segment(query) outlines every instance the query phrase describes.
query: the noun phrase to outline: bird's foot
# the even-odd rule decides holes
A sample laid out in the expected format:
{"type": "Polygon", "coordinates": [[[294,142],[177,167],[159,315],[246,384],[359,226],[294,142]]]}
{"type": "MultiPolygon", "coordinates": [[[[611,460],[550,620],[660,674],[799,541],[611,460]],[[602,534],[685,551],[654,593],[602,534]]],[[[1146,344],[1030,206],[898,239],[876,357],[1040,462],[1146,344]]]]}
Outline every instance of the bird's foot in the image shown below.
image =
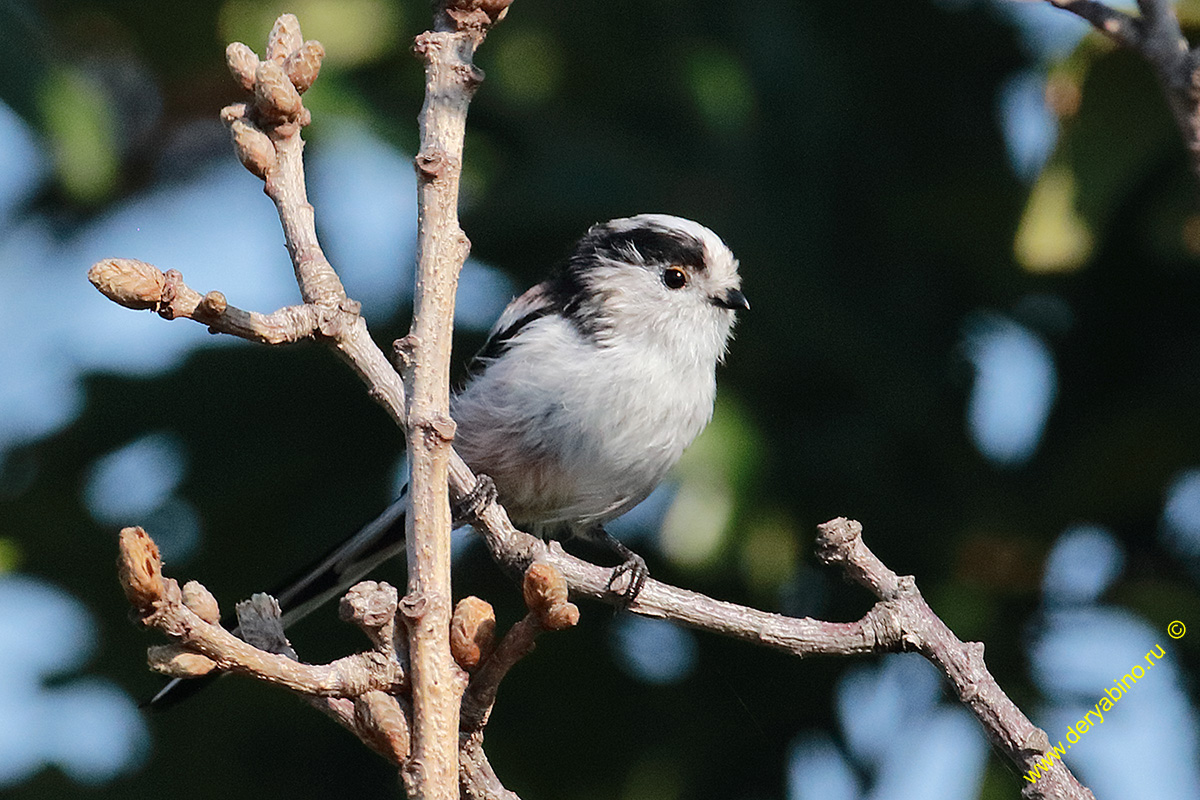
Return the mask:
{"type": "Polygon", "coordinates": [[[465,495],[452,504],[451,511],[455,524],[470,524],[478,520],[480,514],[497,499],[497,489],[493,480],[485,474],[479,473],[477,477],[475,486],[465,495]]]}
{"type": "Polygon", "coordinates": [[[622,576],[628,575],[628,584],[619,592],[620,598],[619,608],[628,609],[636,599],[642,590],[649,575],[648,567],[645,561],[641,556],[626,549],[625,554],[626,560],[614,569],[606,585],[606,591],[614,592],[614,584],[618,583],[622,576]]]}

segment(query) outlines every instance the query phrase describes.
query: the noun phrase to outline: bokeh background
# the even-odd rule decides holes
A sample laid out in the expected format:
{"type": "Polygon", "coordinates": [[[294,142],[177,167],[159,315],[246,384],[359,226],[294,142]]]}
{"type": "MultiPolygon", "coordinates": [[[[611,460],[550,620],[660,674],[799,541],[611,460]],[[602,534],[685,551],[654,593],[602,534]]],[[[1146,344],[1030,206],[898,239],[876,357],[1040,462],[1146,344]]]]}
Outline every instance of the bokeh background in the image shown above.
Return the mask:
{"type": "MultiPolygon", "coordinates": [[[[871,601],[811,558],[814,525],[838,514],[861,519],[870,545],[895,570],[916,575],[926,597],[961,638],[985,642],[989,666],[1012,697],[1058,742],[1116,679],[1159,644],[1167,654],[1068,754],[1068,762],[1102,800],[1200,799],[1197,710],[1200,627],[1200,190],[1149,70],[1046,3],[987,0],[519,0],[477,57],[488,77],[471,109],[461,213],[474,247],[459,302],[458,364],[465,362],[506,300],[539,278],[591,222],[650,210],[690,216],[720,232],[739,256],[750,302],[724,369],[715,420],[666,485],[614,529],[648,558],[655,577],[785,614],[855,619],[871,601]],[[1180,641],[1165,634],[1172,619],[1194,628],[1180,641]]],[[[413,155],[423,79],[409,42],[427,24],[428,4],[414,0],[10,2],[0,6],[0,795],[13,798],[389,797],[399,792],[393,771],[341,730],[284,693],[231,678],[165,715],[136,708],[161,682],[144,668],[144,647],[159,640],[134,629],[113,575],[115,531],[142,523],[161,543],[171,576],[201,579],[226,606],[275,582],[375,515],[397,492],[403,440],[349,372],[321,347],[259,348],[112,305],[86,283],[88,265],[109,255],[146,259],[246,308],[267,311],[298,299],[271,204],[234,158],[216,113],[240,94],[224,69],[224,44],[241,39],[260,50],[275,14],[291,10],[329,55],[310,94],[309,185],[326,249],[384,344],[407,330],[414,235],[413,155]]],[[[526,800],[1015,799],[1024,783],[999,760],[932,668],[917,656],[800,660],[585,604],[579,629],[547,637],[505,682],[486,742],[499,775],[526,800]]],[[[519,596],[468,533],[458,534],[456,590],[490,599],[504,624],[519,618],[519,596]]],[[[293,642],[309,661],[327,660],[363,646],[329,611],[296,628],[293,642]]],[[[1200,3],[1180,5],[1186,24],[1200,23],[1200,3]]],[[[402,564],[382,572],[402,586],[402,564]]]]}

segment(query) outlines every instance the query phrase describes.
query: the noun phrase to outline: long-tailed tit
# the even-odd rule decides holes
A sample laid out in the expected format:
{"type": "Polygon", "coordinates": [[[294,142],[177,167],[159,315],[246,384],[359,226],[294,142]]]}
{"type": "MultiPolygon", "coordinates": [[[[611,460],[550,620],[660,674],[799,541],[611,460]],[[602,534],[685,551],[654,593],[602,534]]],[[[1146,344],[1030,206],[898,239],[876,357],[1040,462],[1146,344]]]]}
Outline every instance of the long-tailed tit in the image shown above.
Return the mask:
{"type": "MultiPolygon", "coordinates": [[[[648,574],[645,561],[607,533],[603,526],[635,506],[653,490],[711,418],[716,388],[714,370],[725,354],[737,309],[748,309],[733,254],[717,235],[698,223],[669,215],[645,214],[593,226],[577,244],[566,262],[549,278],[510,302],[469,367],[467,383],[452,397],[451,413],[458,426],[453,446],[475,472],[492,479],[498,499],[518,527],[547,538],[585,537],[612,549],[623,559],[608,584],[624,573],[630,577],[622,597],[627,604],[638,595],[648,574]]],[[[290,623],[362,578],[372,568],[404,548],[404,495],[383,516],[338,547],[299,580],[276,595],[290,623]]]]}

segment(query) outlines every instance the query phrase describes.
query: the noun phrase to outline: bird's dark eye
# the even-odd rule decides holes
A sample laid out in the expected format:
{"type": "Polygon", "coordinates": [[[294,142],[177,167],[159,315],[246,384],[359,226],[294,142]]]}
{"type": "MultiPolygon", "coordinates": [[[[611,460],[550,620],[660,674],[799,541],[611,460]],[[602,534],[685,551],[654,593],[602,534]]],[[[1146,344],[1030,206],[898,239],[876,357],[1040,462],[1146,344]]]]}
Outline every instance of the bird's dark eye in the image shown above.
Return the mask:
{"type": "Polygon", "coordinates": [[[671,289],[679,289],[684,287],[687,283],[687,275],[684,270],[677,267],[670,267],[665,270],[663,274],[663,281],[666,286],[671,289]]]}

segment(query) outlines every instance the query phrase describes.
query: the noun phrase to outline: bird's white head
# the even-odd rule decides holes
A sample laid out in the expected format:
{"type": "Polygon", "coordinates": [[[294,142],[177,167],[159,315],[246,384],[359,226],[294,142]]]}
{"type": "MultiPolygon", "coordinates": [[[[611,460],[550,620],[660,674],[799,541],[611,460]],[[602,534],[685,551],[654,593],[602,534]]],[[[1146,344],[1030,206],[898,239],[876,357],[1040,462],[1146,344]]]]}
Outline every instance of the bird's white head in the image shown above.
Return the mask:
{"type": "Polygon", "coordinates": [[[635,335],[702,359],[718,359],[723,355],[737,311],[750,308],[741,286],[737,260],[721,239],[710,229],[691,220],[663,214],[644,214],[594,225],[577,244],[558,280],[575,303],[564,312],[601,342],[635,335]]]}

